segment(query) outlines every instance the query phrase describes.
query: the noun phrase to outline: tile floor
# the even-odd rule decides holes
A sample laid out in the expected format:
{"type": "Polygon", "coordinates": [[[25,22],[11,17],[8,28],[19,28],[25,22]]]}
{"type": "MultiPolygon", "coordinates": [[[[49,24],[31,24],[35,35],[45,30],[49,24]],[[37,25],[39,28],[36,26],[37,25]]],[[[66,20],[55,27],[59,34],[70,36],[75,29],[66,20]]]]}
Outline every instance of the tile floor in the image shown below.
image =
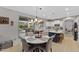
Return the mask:
{"type": "Polygon", "coordinates": [[[54,41],[52,47],[53,51],[54,52],[79,52],[79,42],[74,41],[72,36],[65,36],[63,41],[61,42],[63,43],[54,43],[54,41]]]}
{"type": "MultiPolygon", "coordinates": [[[[63,41],[61,42],[63,43],[55,43],[53,42],[52,44],[52,48],[53,52],[79,52],[79,42],[74,41],[72,36],[66,35],[68,36],[65,36],[63,41]]],[[[3,50],[4,52],[8,51],[6,52],[20,52],[22,49],[21,41],[17,41],[20,42],[13,47],[8,49],[3,50]]],[[[16,41],[16,43],[17,43],[17,42],[16,41]]]]}

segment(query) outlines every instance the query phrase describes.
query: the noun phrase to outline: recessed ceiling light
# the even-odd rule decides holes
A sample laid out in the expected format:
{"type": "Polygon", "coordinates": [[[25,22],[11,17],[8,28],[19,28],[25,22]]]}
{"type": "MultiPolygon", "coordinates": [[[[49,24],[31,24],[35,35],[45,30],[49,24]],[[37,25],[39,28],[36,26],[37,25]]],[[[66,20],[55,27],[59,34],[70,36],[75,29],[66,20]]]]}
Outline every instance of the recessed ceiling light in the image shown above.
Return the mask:
{"type": "Polygon", "coordinates": [[[65,11],[69,11],[69,8],[65,8],[65,11]]]}
{"type": "Polygon", "coordinates": [[[43,15],[44,18],[46,15],[43,15]]]}

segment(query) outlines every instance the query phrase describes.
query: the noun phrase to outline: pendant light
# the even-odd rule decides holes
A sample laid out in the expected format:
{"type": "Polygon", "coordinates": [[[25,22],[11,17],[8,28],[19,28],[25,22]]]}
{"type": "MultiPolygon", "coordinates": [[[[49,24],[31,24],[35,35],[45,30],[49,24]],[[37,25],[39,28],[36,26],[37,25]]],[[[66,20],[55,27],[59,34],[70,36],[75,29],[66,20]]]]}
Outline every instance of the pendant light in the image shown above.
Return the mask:
{"type": "Polygon", "coordinates": [[[36,5],[36,16],[34,22],[37,22],[38,20],[38,15],[37,17],[38,12],[37,14],[37,8],[40,10],[42,10],[42,8],[38,8],[36,5]]]}
{"type": "Polygon", "coordinates": [[[36,16],[34,22],[37,22],[37,5],[36,8],[36,16]]]}

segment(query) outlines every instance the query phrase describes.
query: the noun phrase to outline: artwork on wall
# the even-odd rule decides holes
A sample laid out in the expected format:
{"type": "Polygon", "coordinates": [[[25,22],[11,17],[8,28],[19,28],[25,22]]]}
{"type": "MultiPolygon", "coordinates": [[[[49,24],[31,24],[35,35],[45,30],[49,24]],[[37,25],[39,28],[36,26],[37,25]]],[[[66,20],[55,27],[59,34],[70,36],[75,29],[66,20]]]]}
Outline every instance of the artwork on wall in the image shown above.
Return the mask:
{"type": "Polygon", "coordinates": [[[4,17],[0,16],[0,24],[9,24],[9,17],[4,17]]]}

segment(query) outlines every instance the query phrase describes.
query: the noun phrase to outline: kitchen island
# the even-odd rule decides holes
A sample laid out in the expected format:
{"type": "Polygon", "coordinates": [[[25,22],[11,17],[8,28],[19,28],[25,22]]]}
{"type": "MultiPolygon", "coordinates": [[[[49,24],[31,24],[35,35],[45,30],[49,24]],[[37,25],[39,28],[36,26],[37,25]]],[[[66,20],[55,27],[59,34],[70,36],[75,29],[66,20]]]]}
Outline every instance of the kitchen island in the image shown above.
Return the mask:
{"type": "Polygon", "coordinates": [[[21,35],[19,36],[22,41],[23,45],[23,51],[30,52],[47,52],[52,51],[52,42],[51,38],[47,36],[43,36],[40,38],[35,38],[35,36],[27,36],[21,35]]]}

